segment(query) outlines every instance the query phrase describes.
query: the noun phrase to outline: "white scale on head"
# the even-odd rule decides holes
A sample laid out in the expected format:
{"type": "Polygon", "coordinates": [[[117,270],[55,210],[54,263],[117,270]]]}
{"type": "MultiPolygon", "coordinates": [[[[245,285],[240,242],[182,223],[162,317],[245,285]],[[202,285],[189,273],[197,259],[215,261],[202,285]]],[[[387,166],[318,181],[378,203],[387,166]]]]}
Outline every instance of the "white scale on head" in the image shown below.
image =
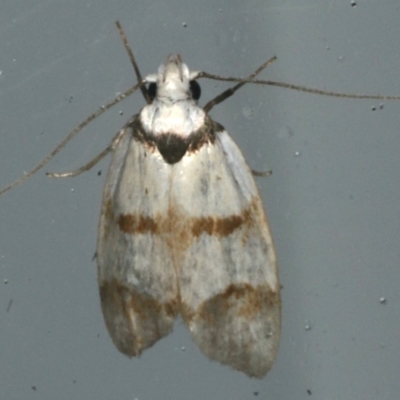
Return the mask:
{"type": "Polygon", "coordinates": [[[140,119],[145,130],[152,133],[155,136],[172,132],[179,136],[186,137],[203,126],[204,123],[205,113],[202,108],[197,105],[197,101],[192,98],[190,87],[190,82],[198,77],[198,72],[190,72],[186,64],[182,63],[180,55],[169,55],[166,64],[160,66],[157,74],[148,75],[144,80],[147,83],[154,83],[158,86],[156,96],[153,102],[143,108],[140,114],[140,119]]]}

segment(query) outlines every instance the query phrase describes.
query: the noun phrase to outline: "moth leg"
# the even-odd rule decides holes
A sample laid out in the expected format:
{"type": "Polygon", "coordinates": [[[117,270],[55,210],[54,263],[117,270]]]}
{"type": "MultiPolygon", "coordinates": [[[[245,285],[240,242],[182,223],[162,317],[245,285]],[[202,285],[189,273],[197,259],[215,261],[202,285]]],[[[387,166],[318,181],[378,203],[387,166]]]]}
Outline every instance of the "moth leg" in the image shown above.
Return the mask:
{"type": "MultiPolygon", "coordinates": [[[[274,56],[261,65],[260,67],[249,76],[234,86],[226,90],[216,97],[208,102],[203,108],[205,112],[209,112],[214,106],[220,103],[234,94],[237,90],[250,81],[269,65],[276,60],[276,57],[274,56]]],[[[210,78],[209,74],[200,75],[210,78]]],[[[214,79],[218,79],[216,76],[214,79]]],[[[225,80],[224,78],[219,80],[225,80]]]]}
{"type": "Polygon", "coordinates": [[[73,171],[61,173],[53,173],[47,172],[46,175],[52,178],[57,178],[74,177],[79,175],[84,172],[88,171],[104,158],[109,153],[114,150],[117,144],[119,143],[120,139],[126,130],[123,127],[114,137],[110,145],[85,165],[73,171]]]}

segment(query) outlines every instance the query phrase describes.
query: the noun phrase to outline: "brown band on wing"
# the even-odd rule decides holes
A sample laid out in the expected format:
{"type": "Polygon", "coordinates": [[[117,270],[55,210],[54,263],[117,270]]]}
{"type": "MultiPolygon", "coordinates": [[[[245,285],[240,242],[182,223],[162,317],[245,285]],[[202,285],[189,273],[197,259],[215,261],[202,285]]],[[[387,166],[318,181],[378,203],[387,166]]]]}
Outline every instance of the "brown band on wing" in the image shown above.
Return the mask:
{"type": "MultiPolygon", "coordinates": [[[[249,211],[245,210],[242,215],[235,215],[223,218],[213,217],[206,217],[190,218],[184,230],[188,233],[191,232],[196,239],[203,233],[212,236],[227,237],[243,225],[249,226],[250,218],[248,218],[249,211]]],[[[122,232],[132,234],[143,234],[150,233],[154,234],[167,233],[172,230],[171,228],[175,219],[170,217],[164,218],[154,218],[147,216],[136,214],[120,214],[118,218],[118,226],[122,232]]]]}
{"type": "Polygon", "coordinates": [[[210,217],[191,218],[191,228],[192,232],[195,237],[199,237],[203,233],[216,236],[224,237],[228,236],[244,224],[248,225],[251,221],[250,217],[250,213],[248,209],[246,209],[239,215],[233,215],[226,217],[210,217]]]}
{"type": "Polygon", "coordinates": [[[144,234],[149,232],[153,234],[158,234],[160,230],[159,225],[156,220],[151,217],[135,214],[137,215],[129,214],[120,214],[118,220],[118,224],[121,231],[125,233],[136,234],[144,234]]]}
{"type": "Polygon", "coordinates": [[[239,283],[237,284],[231,284],[221,293],[217,294],[203,302],[196,310],[191,309],[183,304],[182,305],[184,311],[183,313],[188,323],[194,318],[208,321],[209,325],[215,325],[222,315],[228,318],[230,313],[234,310],[234,315],[231,315],[232,318],[240,317],[245,320],[251,321],[266,308],[280,308],[280,297],[279,292],[273,290],[267,284],[255,286],[248,283],[239,283]]]}
{"type": "Polygon", "coordinates": [[[161,234],[170,233],[184,242],[188,241],[190,242],[204,234],[221,237],[227,237],[238,229],[244,227],[248,230],[254,226],[255,222],[253,216],[256,206],[253,202],[239,214],[236,214],[225,217],[210,216],[204,217],[190,217],[180,214],[178,210],[171,208],[166,215],[152,217],[139,214],[120,214],[117,219],[118,225],[121,231],[128,234],[144,234],[148,233],[157,234],[161,234]]]}

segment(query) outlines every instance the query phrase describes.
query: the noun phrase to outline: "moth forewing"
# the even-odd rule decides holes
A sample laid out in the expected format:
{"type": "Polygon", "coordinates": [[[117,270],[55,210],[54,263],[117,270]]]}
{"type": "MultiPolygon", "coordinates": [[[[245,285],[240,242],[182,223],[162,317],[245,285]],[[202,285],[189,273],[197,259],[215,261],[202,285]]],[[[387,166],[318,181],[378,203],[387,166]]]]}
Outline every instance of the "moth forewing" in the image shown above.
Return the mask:
{"type": "Polygon", "coordinates": [[[187,324],[193,339],[203,353],[250,376],[263,377],[272,365],[278,345],[280,326],[280,303],[276,259],[270,233],[259,195],[251,172],[238,148],[220,124],[213,122],[192,97],[190,91],[190,79],[193,75],[178,56],[170,56],[166,64],[160,67],[157,77],[157,94],[152,103],[144,107],[127,127],[116,147],[105,184],[97,250],[98,274],[102,308],[107,327],[118,349],[129,356],[135,356],[171,331],[174,318],[179,312],[187,324]]]}
{"type": "Polygon", "coordinates": [[[192,178],[179,184],[179,176],[183,176],[178,169],[175,189],[177,208],[187,212],[181,218],[181,236],[187,236],[187,245],[182,251],[179,277],[182,315],[188,325],[193,340],[207,356],[244,372],[250,376],[263,377],[271,367],[277,352],[280,329],[280,302],[276,258],[264,210],[251,172],[238,148],[226,131],[215,132],[215,142],[202,148],[195,156],[185,156],[182,160],[182,167],[192,178]],[[207,168],[199,168],[196,173],[189,174],[199,165],[207,165],[207,168]],[[196,199],[194,207],[190,207],[192,197],[196,199]]]}
{"type": "Polygon", "coordinates": [[[156,223],[158,216],[168,212],[168,203],[161,200],[167,198],[170,190],[168,183],[168,165],[159,157],[148,157],[146,149],[134,140],[131,127],[127,127],[124,135],[116,147],[105,183],[99,228],[97,252],[98,278],[102,309],[106,324],[114,343],[120,351],[130,356],[137,356],[145,349],[170,332],[177,310],[178,291],[176,274],[168,245],[164,236],[157,234],[156,223]]]}

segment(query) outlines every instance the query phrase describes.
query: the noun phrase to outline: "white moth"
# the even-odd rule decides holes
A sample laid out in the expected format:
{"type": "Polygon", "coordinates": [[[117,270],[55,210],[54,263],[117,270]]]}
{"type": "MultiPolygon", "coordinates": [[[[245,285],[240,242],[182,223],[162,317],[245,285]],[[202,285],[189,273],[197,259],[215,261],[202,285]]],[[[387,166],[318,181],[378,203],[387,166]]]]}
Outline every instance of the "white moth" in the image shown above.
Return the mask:
{"type": "Polygon", "coordinates": [[[271,367],[277,352],[280,330],[280,289],[275,252],[263,206],[251,171],[237,146],[221,125],[213,121],[197,103],[197,72],[191,72],[178,55],[168,57],[166,64],[160,66],[157,75],[148,75],[144,81],[156,85],[155,99],[140,111],[122,131],[116,145],[104,189],[97,248],[98,276],[102,310],[108,330],[117,348],[129,356],[138,356],[144,350],[171,332],[175,317],[180,314],[188,327],[193,340],[206,356],[255,377],[262,378],[271,367]]]}

